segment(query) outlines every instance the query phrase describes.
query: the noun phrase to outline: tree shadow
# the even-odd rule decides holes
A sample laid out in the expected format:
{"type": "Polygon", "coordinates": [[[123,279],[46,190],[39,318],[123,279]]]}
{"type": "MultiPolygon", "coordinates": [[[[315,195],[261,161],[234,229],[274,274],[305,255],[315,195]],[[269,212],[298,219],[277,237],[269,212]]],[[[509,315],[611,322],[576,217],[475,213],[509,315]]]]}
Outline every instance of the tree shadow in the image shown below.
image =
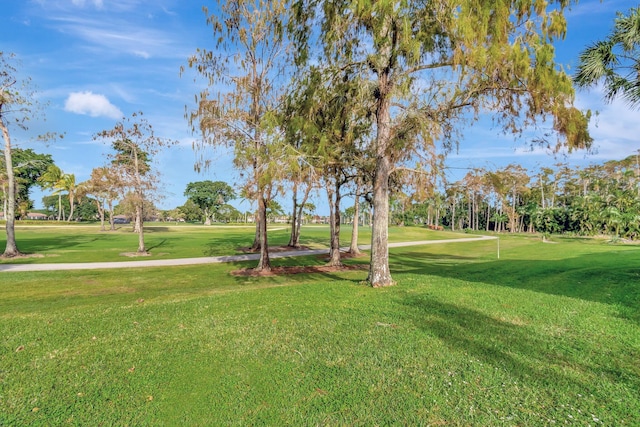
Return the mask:
{"type": "Polygon", "coordinates": [[[493,318],[475,310],[442,302],[425,295],[411,295],[401,299],[400,303],[404,306],[403,315],[418,328],[426,333],[434,335],[452,350],[465,353],[521,379],[539,384],[542,389],[565,384],[577,385],[584,390],[591,390],[595,395],[594,384],[583,378],[609,377],[612,381],[625,383],[629,388],[640,392],[640,380],[634,372],[629,371],[629,367],[634,365],[628,360],[622,361],[610,360],[606,363],[582,357],[581,348],[589,346],[579,339],[568,342],[564,342],[560,345],[547,336],[542,336],[530,327],[493,318]]]}
{"type": "Polygon", "coordinates": [[[506,259],[482,260],[472,257],[451,256],[432,253],[412,252],[394,253],[390,255],[390,263],[393,273],[423,274],[527,290],[555,295],[566,296],[601,303],[619,305],[621,317],[628,318],[640,323],[640,264],[637,251],[613,251],[594,254],[586,254],[554,260],[510,260],[506,259]]]}
{"type": "Polygon", "coordinates": [[[173,231],[169,228],[171,227],[163,226],[144,226],[144,231],[145,233],[149,232],[150,233],[162,232],[164,233],[171,232],[173,231]]]}
{"type": "MultiPolygon", "coordinates": [[[[103,239],[103,237],[75,235],[62,235],[54,239],[35,237],[21,238],[17,243],[19,251],[26,255],[31,255],[58,249],[63,248],[71,248],[90,243],[103,239]]],[[[0,241],[0,245],[4,246],[7,241],[0,241]]]]}
{"type": "Polygon", "coordinates": [[[150,250],[156,249],[165,245],[168,240],[169,239],[162,239],[162,240],[158,242],[153,245],[147,247],[147,251],[152,251],[150,250]]]}

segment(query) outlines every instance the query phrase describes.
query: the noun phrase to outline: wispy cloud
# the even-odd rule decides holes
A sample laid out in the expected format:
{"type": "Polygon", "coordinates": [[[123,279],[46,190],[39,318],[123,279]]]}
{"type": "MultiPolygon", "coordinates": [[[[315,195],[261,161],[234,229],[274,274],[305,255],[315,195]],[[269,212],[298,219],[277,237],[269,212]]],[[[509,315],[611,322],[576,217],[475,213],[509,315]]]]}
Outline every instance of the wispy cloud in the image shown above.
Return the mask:
{"type": "MultiPolygon", "coordinates": [[[[103,0],[91,0],[88,2],[92,4],[97,8],[102,8],[104,4],[103,5],[103,0]]],[[[87,2],[84,0],[72,0],[72,3],[76,6],[84,7],[87,2]]]]}
{"type": "Polygon", "coordinates": [[[595,157],[605,159],[622,159],[639,149],[640,145],[638,138],[640,134],[640,123],[638,119],[638,111],[631,108],[623,101],[617,98],[610,103],[604,102],[603,89],[600,85],[588,91],[582,91],[578,93],[577,104],[581,109],[589,109],[594,112],[590,125],[590,132],[594,140],[595,157]]]}
{"type": "Polygon", "coordinates": [[[123,11],[132,10],[139,6],[144,0],[110,0],[105,4],[105,0],[33,0],[33,2],[49,11],[71,11],[93,6],[96,9],[104,11],[108,10],[113,11],[123,11]]]}
{"type": "Polygon", "coordinates": [[[124,21],[109,20],[105,21],[68,16],[64,17],[52,18],[58,30],[65,33],[76,37],[88,45],[106,50],[110,54],[123,53],[147,59],[153,57],[168,57],[176,55],[172,40],[163,32],[150,28],[146,28],[139,23],[132,23],[124,21]]]}
{"type": "Polygon", "coordinates": [[[122,118],[123,114],[119,108],[114,105],[103,95],[90,92],[74,92],[70,94],[65,103],[65,110],[71,112],[78,114],[88,115],[92,117],[99,117],[101,116],[116,119],[122,118]]]}

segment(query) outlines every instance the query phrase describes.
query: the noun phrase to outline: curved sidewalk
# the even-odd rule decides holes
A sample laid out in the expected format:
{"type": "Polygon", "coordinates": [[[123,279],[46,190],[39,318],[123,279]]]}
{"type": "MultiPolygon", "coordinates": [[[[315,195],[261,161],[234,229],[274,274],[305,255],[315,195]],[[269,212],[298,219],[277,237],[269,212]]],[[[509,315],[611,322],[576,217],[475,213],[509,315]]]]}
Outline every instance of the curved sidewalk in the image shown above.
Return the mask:
{"type": "MultiPolygon", "coordinates": [[[[243,254],[226,256],[189,258],[163,259],[131,261],[75,263],[41,264],[0,264],[0,272],[52,271],[127,268],[178,266],[247,261],[259,259],[260,254],[243,254]]],[[[484,240],[494,240],[498,237],[490,236],[480,236],[476,237],[444,240],[435,240],[389,243],[389,248],[436,244],[466,242],[484,240]]],[[[301,250],[270,253],[269,257],[272,259],[301,256],[328,254],[330,249],[318,249],[314,250],[301,250]]],[[[362,245],[358,247],[363,250],[369,250],[371,245],[362,245]]]]}

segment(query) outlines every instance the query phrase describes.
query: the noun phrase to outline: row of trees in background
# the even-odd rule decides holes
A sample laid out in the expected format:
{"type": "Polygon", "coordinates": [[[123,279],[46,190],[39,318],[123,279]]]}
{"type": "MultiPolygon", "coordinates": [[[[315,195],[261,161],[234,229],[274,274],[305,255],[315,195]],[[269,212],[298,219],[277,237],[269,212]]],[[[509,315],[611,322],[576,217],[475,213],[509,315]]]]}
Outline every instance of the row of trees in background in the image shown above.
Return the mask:
{"type": "MultiPolygon", "coordinates": [[[[392,193],[390,208],[390,224],[443,226],[455,230],[470,230],[504,232],[572,233],[582,235],[605,234],[622,238],[637,239],[640,235],[640,152],[618,161],[611,161],[582,168],[560,163],[533,172],[514,164],[498,170],[472,169],[460,181],[444,184],[444,188],[422,189],[431,194],[425,202],[418,199],[419,190],[406,195],[400,188],[392,193]]],[[[35,185],[54,190],[52,195],[43,197],[44,210],[59,221],[102,219],[102,230],[105,221],[120,214],[135,220],[135,204],[115,170],[106,166],[94,169],[90,179],[75,186],[75,179],[62,172],[48,156],[25,150],[16,149],[13,156],[20,161],[15,169],[18,185],[18,216],[24,218],[32,203],[28,198],[29,190],[35,185]]],[[[185,188],[186,203],[171,210],[158,210],[150,200],[143,203],[143,220],[200,222],[206,224],[217,222],[254,222],[253,213],[240,211],[228,203],[237,198],[236,192],[227,182],[199,181],[190,183],[185,188]]],[[[268,223],[285,218],[288,223],[310,223],[315,207],[308,202],[300,215],[285,212],[276,200],[271,200],[267,210],[268,223]]],[[[371,206],[366,200],[355,206],[350,206],[340,213],[341,223],[353,223],[358,216],[360,224],[371,224],[371,206]]],[[[8,202],[3,196],[3,206],[8,202]]]]}
{"type": "Polygon", "coordinates": [[[446,185],[445,191],[438,191],[424,203],[417,203],[409,197],[397,194],[392,205],[392,222],[396,224],[411,223],[423,223],[435,226],[445,226],[457,231],[465,229],[491,231],[558,233],[570,233],[587,236],[605,234],[621,238],[636,239],[640,236],[640,157],[637,153],[619,161],[613,161],[581,168],[559,163],[553,167],[532,171],[513,164],[498,170],[475,169],[469,172],[459,181],[446,185]]]}

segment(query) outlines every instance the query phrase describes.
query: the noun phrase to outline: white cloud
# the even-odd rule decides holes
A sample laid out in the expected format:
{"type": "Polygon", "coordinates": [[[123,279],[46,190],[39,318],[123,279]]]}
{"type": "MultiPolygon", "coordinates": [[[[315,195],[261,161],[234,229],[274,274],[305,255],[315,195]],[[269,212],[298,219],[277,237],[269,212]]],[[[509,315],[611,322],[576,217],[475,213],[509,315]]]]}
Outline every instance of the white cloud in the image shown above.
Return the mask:
{"type": "Polygon", "coordinates": [[[138,50],[134,50],[132,53],[135,55],[140,57],[144,59],[149,59],[151,56],[151,54],[145,51],[138,50]]]}
{"type": "Polygon", "coordinates": [[[114,105],[103,95],[90,92],[72,92],[67,99],[65,103],[65,111],[96,117],[102,116],[115,119],[122,118],[123,114],[119,108],[114,105]]]}
{"type": "MultiPolygon", "coordinates": [[[[103,4],[103,0],[91,0],[90,2],[94,4],[96,8],[102,8],[103,4]]],[[[85,0],[72,0],[72,3],[76,6],[78,6],[83,7],[85,4],[85,0]]]]}

